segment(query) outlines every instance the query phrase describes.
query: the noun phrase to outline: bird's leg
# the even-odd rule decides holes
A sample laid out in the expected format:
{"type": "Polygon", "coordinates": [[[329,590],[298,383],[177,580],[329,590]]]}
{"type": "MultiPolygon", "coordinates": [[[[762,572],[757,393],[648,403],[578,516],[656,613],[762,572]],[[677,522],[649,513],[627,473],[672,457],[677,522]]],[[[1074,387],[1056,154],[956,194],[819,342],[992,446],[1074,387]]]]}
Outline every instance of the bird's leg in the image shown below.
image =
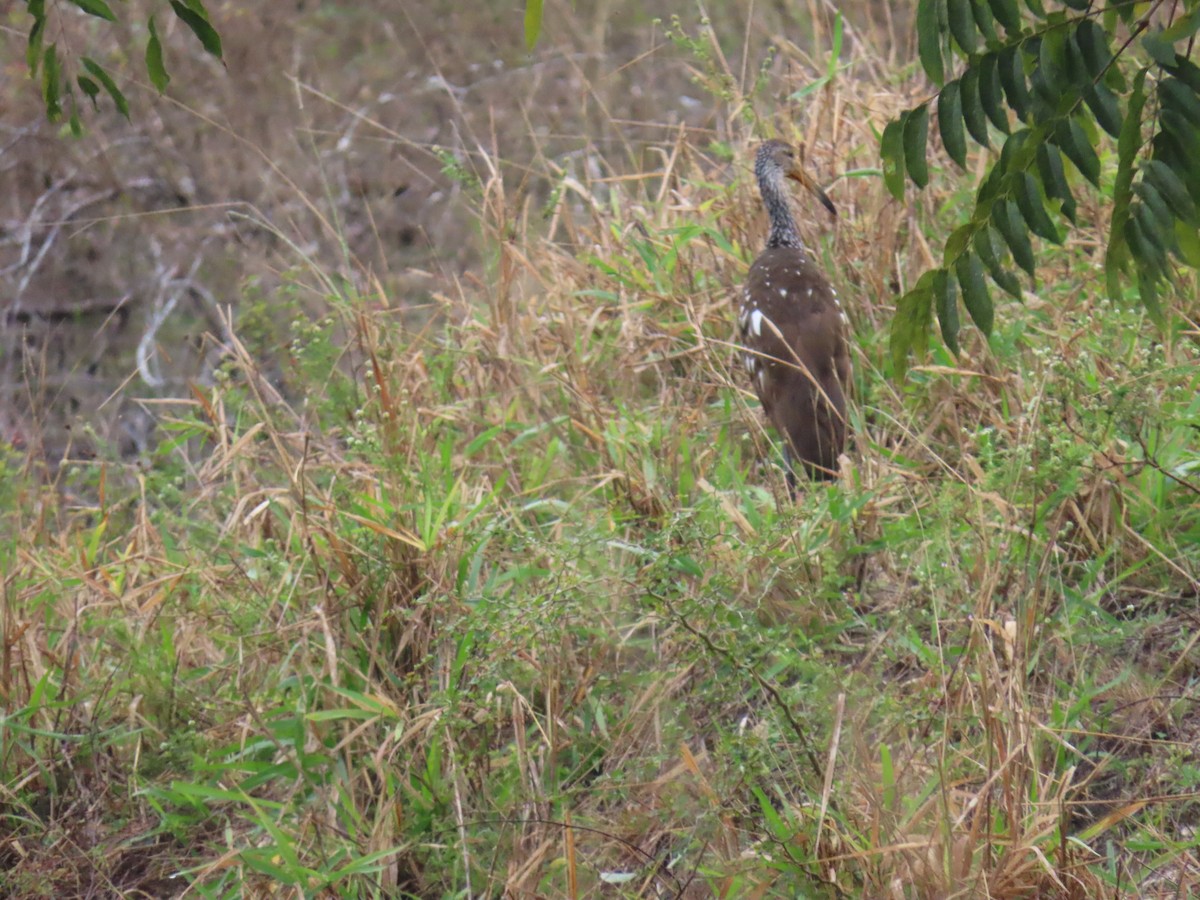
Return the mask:
{"type": "Polygon", "coordinates": [[[791,457],[790,451],[785,440],[783,450],[783,457],[785,468],[786,480],[789,492],[790,498],[794,503],[797,497],[797,480],[791,457]]]}

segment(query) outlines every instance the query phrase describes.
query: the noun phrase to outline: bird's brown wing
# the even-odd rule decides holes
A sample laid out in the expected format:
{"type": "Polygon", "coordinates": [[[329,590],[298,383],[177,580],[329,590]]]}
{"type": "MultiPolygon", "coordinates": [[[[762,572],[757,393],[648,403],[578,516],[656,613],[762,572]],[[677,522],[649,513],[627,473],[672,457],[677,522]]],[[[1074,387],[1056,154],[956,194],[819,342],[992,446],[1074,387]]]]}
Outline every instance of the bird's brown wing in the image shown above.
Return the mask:
{"type": "Polygon", "coordinates": [[[850,360],[846,334],[846,321],[835,291],[816,267],[800,252],[787,248],[768,249],[752,266],[739,307],[739,325],[746,353],[746,369],[768,417],[812,475],[819,477],[837,471],[837,458],[844,446],[846,398],[850,377],[850,360]]]}

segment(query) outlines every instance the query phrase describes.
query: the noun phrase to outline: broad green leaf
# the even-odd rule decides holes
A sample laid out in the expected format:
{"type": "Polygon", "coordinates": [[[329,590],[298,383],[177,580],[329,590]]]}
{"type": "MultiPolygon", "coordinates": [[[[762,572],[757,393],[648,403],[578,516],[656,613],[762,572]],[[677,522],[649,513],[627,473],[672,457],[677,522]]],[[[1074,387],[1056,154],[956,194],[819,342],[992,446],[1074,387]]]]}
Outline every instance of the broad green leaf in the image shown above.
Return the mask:
{"type": "Polygon", "coordinates": [[[1112,58],[1112,54],[1109,48],[1107,34],[1104,29],[1091,18],[1086,18],[1078,24],[1076,31],[1076,40],[1084,61],[1089,76],[1093,79],[1097,78],[1109,64],[1112,58]]]}
{"type": "Polygon", "coordinates": [[[1161,160],[1180,176],[1197,206],[1200,207],[1200,157],[1189,153],[1175,136],[1162,128],[1154,137],[1152,141],[1153,158],[1161,160]]]}
{"type": "Polygon", "coordinates": [[[1109,88],[1120,97],[1125,97],[1128,92],[1128,80],[1125,75],[1125,71],[1123,67],[1118,65],[1110,65],[1100,77],[1109,88]]]}
{"type": "Polygon", "coordinates": [[[881,152],[884,184],[895,199],[902,200],[904,195],[904,158],[903,135],[904,125],[908,115],[907,111],[899,118],[888,123],[884,130],[881,140],[881,152]]]}
{"type": "Polygon", "coordinates": [[[42,61],[42,92],[48,118],[54,123],[62,117],[61,96],[61,74],[57,57],[55,44],[51,44],[43,50],[42,61]]]}
{"type": "Polygon", "coordinates": [[[968,55],[974,54],[977,44],[977,37],[973,12],[972,12],[970,0],[947,0],[947,19],[950,33],[960,48],[968,55]]]}
{"type": "Polygon", "coordinates": [[[145,60],[148,74],[154,87],[161,93],[165,90],[170,80],[163,63],[162,47],[157,32],[154,16],[152,14],[148,20],[148,28],[149,36],[146,49],[145,60]]]}
{"type": "Polygon", "coordinates": [[[1036,271],[1036,264],[1029,235],[1015,202],[1011,200],[999,200],[992,206],[992,221],[1006,242],[1017,265],[1034,278],[1036,271]]]}
{"type": "Polygon", "coordinates": [[[1168,71],[1190,88],[1194,93],[1200,93],[1200,67],[1183,57],[1177,56],[1174,64],[1168,67],[1168,71]]]}
{"type": "Polygon", "coordinates": [[[1075,118],[1061,121],[1055,133],[1055,140],[1064,153],[1084,176],[1097,187],[1099,187],[1100,161],[1080,125],[1075,118]]]}
{"type": "Polygon", "coordinates": [[[83,74],[76,75],[76,80],[81,90],[93,103],[93,109],[98,109],[98,104],[97,99],[100,92],[100,87],[94,80],[83,74]]]}
{"type": "Polygon", "coordinates": [[[934,271],[932,290],[942,337],[948,349],[956,356],[960,353],[957,337],[959,326],[956,285],[954,279],[950,278],[946,269],[940,268],[934,271]]]}
{"type": "Polygon", "coordinates": [[[1006,137],[1002,147],[999,161],[995,168],[1004,176],[1014,173],[1024,172],[1032,165],[1036,152],[1037,141],[1032,140],[1033,134],[1030,129],[1024,128],[1006,137]]]}
{"type": "MultiPolygon", "coordinates": [[[[1036,55],[1030,57],[1031,63],[1029,82],[1033,111],[1030,118],[1035,122],[1046,123],[1068,114],[1076,93],[1069,85],[1065,91],[1061,85],[1053,85],[1047,79],[1047,75],[1042,69],[1036,55]]],[[[1031,42],[1040,45],[1040,39],[1035,39],[1031,42]]]]}
{"type": "Polygon", "coordinates": [[[1066,49],[1068,33],[1064,27],[1053,27],[1046,30],[1042,35],[1039,47],[1038,67],[1042,77],[1046,83],[1057,88],[1067,81],[1068,67],[1066,49]]]}
{"type": "Polygon", "coordinates": [[[1101,19],[1103,23],[1103,27],[1110,32],[1114,32],[1118,23],[1118,17],[1121,22],[1127,23],[1130,22],[1133,15],[1134,4],[1119,4],[1116,6],[1108,5],[1101,11],[1101,19]]]}
{"type": "Polygon", "coordinates": [[[1191,38],[1200,28],[1200,5],[1192,3],[1190,10],[1181,15],[1175,16],[1173,20],[1162,32],[1162,39],[1173,44],[1191,38]]]}
{"type": "Polygon", "coordinates": [[[976,207],[974,215],[978,218],[984,218],[990,213],[991,205],[1004,189],[1007,190],[1004,177],[1004,172],[999,165],[992,165],[988,170],[977,192],[976,199],[976,207]]]}
{"type": "Polygon", "coordinates": [[[902,374],[906,368],[907,356],[911,351],[923,356],[928,346],[928,335],[932,311],[932,285],[934,270],[924,272],[914,287],[899,298],[892,324],[890,339],[890,348],[894,367],[897,375],[902,374]]]}
{"type": "Polygon", "coordinates": [[[1061,238],[1045,209],[1041,192],[1036,179],[1028,172],[1021,172],[1017,177],[1015,188],[1016,201],[1019,211],[1033,233],[1054,243],[1061,243],[1061,238]]]}
{"type": "Polygon", "coordinates": [[[1000,53],[998,61],[998,75],[1008,100],[1009,105],[1021,120],[1025,120],[1030,107],[1031,101],[1023,65],[1023,55],[1017,47],[1007,47],[1000,53]]]}
{"type": "Polygon", "coordinates": [[[1007,113],[1002,104],[1002,88],[998,70],[998,58],[996,54],[987,54],[979,59],[979,88],[981,104],[988,118],[1003,133],[1009,133],[1009,122],[1007,113]]]}
{"type": "Polygon", "coordinates": [[[1059,147],[1045,140],[1038,142],[1036,157],[1039,173],[1047,196],[1060,200],[1062,214],[1074,224],[1076,220],[1076,205],[1065,172],[1059,147]]]}
{"type": "Polygon", "coordinates": [[[1173,77],[1163,79],[1159,84],[1158,91],[1160,102],[1166,107],[1176,111],[1195,126],[1200,128],[1200,98],[1180,79],[1173,77]]]}
{"type": "Polygon", "coordinates": [[[1004,268],[997,257],[992,235],[992,229],[985,223],[976,234],[973,243],[976,252],[993,281],[1003,290],[1018,300],[1022,299],[1022,292],[1019,280],[1015,274],[1004,268]]]}
{"type": "Polygon", "coordinates": [[[1193,158],[1200,153],[1200,131],[1195,128],[1187,118],[1173,108],[1162,107],[1159,111],[1159,118],[1163,131],[1174,136],[1179,143],[1181,149],[1187,157],[1193,158]]]}
{"type": "Polygon", "coordinates": [[[1046,12],[1040,1],[1041,0],[1026,0],[1026,5],[1030,12],[1037,18],[1041,20],[1046,19],[1046,12]]]}
{"type": "Polygon", "coordinates": [[[1153,159],[1142,165],[1143,178],[1153,184],[1159,193],[1179,219],[1194,225],[1198,223],[1197,208],[1183,181],[1173,169],[1161,160],[1153,159]]]}
{"type": "Polygon", "coordinates": [[[74,5],[88,13],[111,22],[117,21],[116,17],[107,3],[102,0],[70,0],[74,5]]]}
{"type": "Polygon", "coordinates": [[[1144,178],[1135,183],[1133,190],[1136,196],[1140,198],[1147,213],[1154,221],[1156,233],[1161,237],[1161,243],[1164,248],[1174,252],[1178,250],[1174,236],[1175,216],[1170,207],[1162,196],[1153,185],[1144,178]]]}
{"type": "Polygon", "coordinates": [[[944,86],[938,97],[938,125],[943,144],[950,158],[962,168],[966,168],[966,144],[963,123],[959,80],[953,80],[944,86]]]}
{"type": "Polygon", "coordinates": [[[1180,249],[1180,257],[1191,267],[1200,269],[1200,229],[1181,220],[1176,222],[1175,233],[1177,242],[1180,249]]]}
{"type": "Polygon", "coordinates": [[[1128,102],[1127,114],[1118,141],[1118,166],[1114,186],[1114,200],[1113,223],[1114,228],[1122,224],[1119,220],[1125,215],[1130,198],[1134,171],[1134,163],[1141,146],[1141,118],[1146,98],[1144,85],[1148,70],[1142,67],[1135,76],[1128,102]]]}
{"type": "Polygon", "coordinates": [[[1165,253],[1155,240],[1143,230],[1142,220],[1136,213],[1143,209],[1139,203],[1132,208],[1132,213],[1125,223],[1124,231],[1126,242],[1139,272],[1148,273],[1156,280],[1162,277],[1166,272],[1166,260],[1165,253]]]}
{"type": "Polygon", "coordinates": [[[985,336],[991,336],[994,320],[994,309],[986,282],[983,264],[976,255],[968,252],[962,255],[955,264],[955,270],[964,304],[972,320],[985,336]]]}
{"type": "Polygon", "coordinates": [[[1161,28],[1154,28],[1144,31],[1141,42],[1143,47],[1153,60],[1163,66],[1172,66],[1175,62],[1176,54],[1172,43],[1163,37],[1163,32],[1161,28]]]}
{"type": "Polygon", "coordinates": [[[926,157],[929,113],[927,104],[923,104],[910,112],[904,124],[902,138],[905,162],[909,175],[918,188],[924,188],[928,183],[929,178],[926,157]]]}
{"type": "Polygon", "coordinates": [[[1064,29],[1066,37],[1063,50],[1064,50],[1065,68],[1069,82],[1073,85],[1083,85],[1092,81],[1092,75],[1088,72],[1086,62],[1078,43],[1078,37],[1077,28],[1070,28],[1064,29]]]}
{"type": "Polygon", "coordinates": [[[532,50],[536,45],[540,36],[543,18],[543,0],[526,0],[524,19],[524,36],[527,49],[532,50]]]}
{"type": "Polygon", "coordinates": [[[986,118],[979,98],[979,70],[977,66],[968,66],[960,80],[961,87],[960,94],[964,119],[967,129],[976,142],[985,147],[990,147],[986,118]]]}
{"type": "Polygon", "coordinates": [[[1152,321],[1161,329],[1166,328],[1166,321],[1157,296],[1157,278],[1145,271],[1139,271],[1138,282],[1139,296],[1152,321]]]}
{"type": "Polygon", "coordinates": [[[997,21],[999,21],[1009,35],[1019,33],[1021,26],[1021,14],[1017,0],[988,0],[989,6],[997,21]]]}
{"type": "Polygon", "coordinates": [[[82,57],[81,62],[85,70],[103,86],[113,101],[119,113],[129,121],[130,113],[128,102],[113,80],[108,74],[105,69],[89,57],[82,57]]]}
{"type": "MultiPolygon", "coordinates": [[[[1168,214],[1165,222],[1159,219],[1152,208],[1144,202],[1133,204],[1132,211],[1132,219],[1138,230],[1153,249],[1147,258],[1152,258],[1157,269],[1164,276],[1169,274],[1168,254],[1175,249],[1174,238],[1173,217],[1168,214]]],[[[1143,263],[1135,252],[1135,261],[1143,263]]]]}
{"type": "Polygon", "coordinates": [[[1087,85],[1083,94],[1085,101],[1095,116],[1098,124],[1111,136],[1115,138],[1119,137],[1123,122],[1117,98],[1102,80],[1095,83],[1087,85]]]}
{"type": "Polygon", "coordinates": [[[1110,223],[1108,244],[1105,255],[1105,269],[1108,293],[1114,302],[1121,300],[1120,280],[1119,275],[1124,267],[1128,251],[1125,227],[1128,223],[1134,173],[1134,162],[1141,148],[1141,118],[1146,98],[1144,88],[1147,69],[1143,68],[1136,72],[1128,102],[1127,113],[1118,141],[1118,161],[1113,190],[1113,206],[1110,223]]]}
{"type": "Polygon", "coordinates": [[[977,26],[986,44],[991,45],[999,41],[998,35],[995,29],[994,16],[986,0],[970,0],[974,19],[977,26]]]}
{"type": "Polygon", "coordinates": [[[944,65],[942,55],[942,22],[945,18],[944,11],[945,0],[918,0],[917,11],[917,34],[919,58],[926,73],[933,82],[940,86],[944,80],[944,65]]]}
{"type": "Polygon", "coordinates": [[[44,16],[35,17],[28,38],[26,53],[26,61],[29,72],[30,78],[36,78],[41,61],[43,42],[46,20],[44,16]]]}
{"type": "Polygon", "coordinates": [[[194,34],[207,52],[218,59],[223,59],[221,39],[206,17],[195,9],[177,0],[170,0],[170,4],[176,15],[194,34]]]}
{"type": "Polygon", "coordinates": [[[947,268],[952,265],[966,249],[979,227],[973,222],[968,223],[956,228],[947,239],[943,251],[943,265],[947,268]]]}

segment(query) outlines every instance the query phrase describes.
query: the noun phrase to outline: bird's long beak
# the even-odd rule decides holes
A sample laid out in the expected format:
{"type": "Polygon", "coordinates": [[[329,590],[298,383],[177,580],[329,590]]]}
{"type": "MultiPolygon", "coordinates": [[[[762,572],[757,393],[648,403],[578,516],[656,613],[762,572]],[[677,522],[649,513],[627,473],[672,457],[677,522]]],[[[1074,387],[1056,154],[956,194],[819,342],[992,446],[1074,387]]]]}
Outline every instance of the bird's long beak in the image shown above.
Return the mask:
{"type": "Polygon", "coordinates": [[[831,200],[804,168],[798,160],[786,173],[788,177],[800,183],[818,198],[822,204],[832,215],[837,216],[837,210],[831,200]]]}

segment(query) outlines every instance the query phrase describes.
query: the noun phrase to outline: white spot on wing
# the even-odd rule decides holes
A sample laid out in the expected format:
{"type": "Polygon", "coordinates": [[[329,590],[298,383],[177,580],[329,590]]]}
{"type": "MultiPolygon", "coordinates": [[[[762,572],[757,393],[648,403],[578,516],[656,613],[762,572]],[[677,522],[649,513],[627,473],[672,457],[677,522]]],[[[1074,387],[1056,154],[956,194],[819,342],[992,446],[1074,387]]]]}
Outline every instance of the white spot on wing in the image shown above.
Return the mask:
{"type": "Polygon", "coordinates": [[[754,375],[757,363],[754,356],[746,354],[743,359],[747,374],[754,375]]]}
{"type": "Polygon", "coordinates": [[[756,337],[761,336],[762,323],[764,317],[760,310],[754,309],[751,314],[750,319],[750,329],[756,337]]]}
{"type": "Polygon", "coordinates": [[[778,292],[781,297],[786,298],[788,294],[788,291],[786,287],[778,287],[778,292]]]}
{"type": "Polygon", "coordinates": [[[765,370],[762,366],[758,366],[755,374],[755,378],[760,394],[765,390],[765,370]]]}

